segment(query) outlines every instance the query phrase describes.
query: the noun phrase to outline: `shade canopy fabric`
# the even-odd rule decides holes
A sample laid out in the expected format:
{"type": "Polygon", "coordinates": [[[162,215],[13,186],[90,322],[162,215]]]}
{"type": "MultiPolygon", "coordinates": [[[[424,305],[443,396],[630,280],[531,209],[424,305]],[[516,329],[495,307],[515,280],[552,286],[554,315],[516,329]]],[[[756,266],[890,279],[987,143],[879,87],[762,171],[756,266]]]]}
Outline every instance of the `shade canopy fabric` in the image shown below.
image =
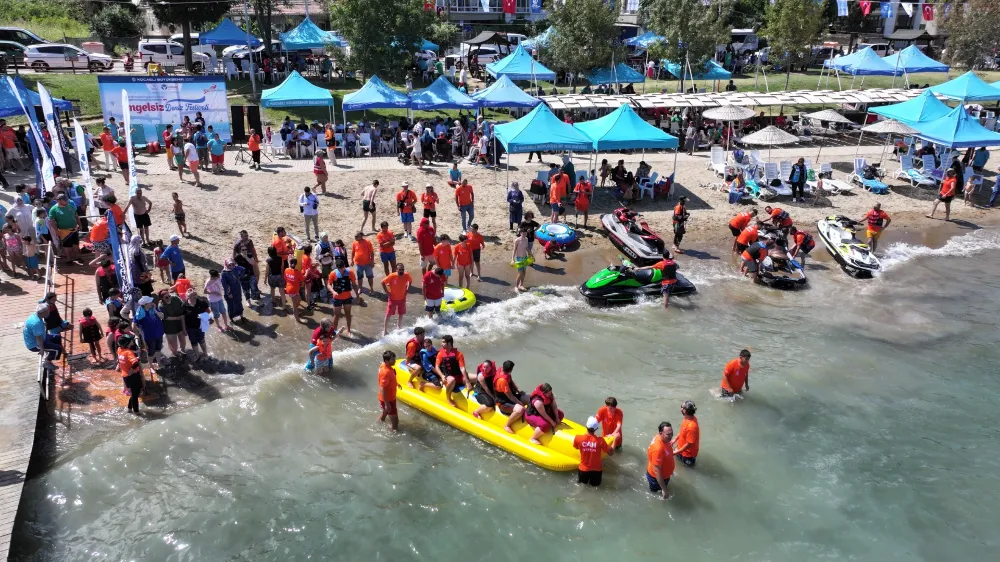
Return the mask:
{"type": "Polygon", "coordinates": [[[920,132],[916,135],[923,139],[948,148],[965,148],[981,146],[1000,146],[1000,134],[987,129],[980,124],[978,119],[970,116],[963,105],[959,105],[944,116],[928,122],[913,124],[912,126],[920,132]]]}
{"type": "Polygon", "coordinates": [[[981,101],[1000,100],[1000,88],[987,84],[973,72],[970,71],[950,81],[928,88],[931,92],[948,98],[965,102],[974,101],[981,101]]]}
{"type": "Polygon", "coordinates": [[[556,77],[555,73],[534,59],[522,46],[518,45],[512,53],[505,57],[486,66],[487,72],[494,77],[506,76],[513,80],[544,80],[553,81],[556,77]]]}
{"type": "Polygon", "coordinates": [[[677,148],[678,144],[677,138],[646,122],[628,105],[622,105],[615,111],[598,119],[575,124],[575,128],[582,132],[593,141],[593,150],[648,149],[660,149],[677,148]]]}
{"type": "Polygon", "coordinates": [[[494,135],[508,153],[520,153],[555,150],[584,151],[592,151],[593,141],[582,132],[557,118],[545,104],[539,104],[534,110],[516,121],[495,126],[494,135]]]}
{"type": "Polygon", "coordinates": [[[439,51],[439,45],[436,44],[426,39],[422,39],[422,42],[420,46],[420,50],[424,50],[439,51]]]}
{"type": "Polygon", "coordinates": [[[405,93],[395,90],[375,75],[370,78],[362,88],[345,96],[343,100],[343,110],[347,111],[388,108],[409,108],[409,99],[405,93]]]}
{"type": "Polygon", "coordinates": [[[920,132],[896,119],[884,119],[862,128],[863,131],[878,134],[891,134],[914,135],[920,132]]]}
{"type": "Polygon", "coordinates": [[[483,31],[474,38],[463,42],[472,46],[486,44],[509,45],[509,41],[505,35],[499,32],[489,31],[483,31]]]}
{"type": "Polygon", "coordinates": [[[832,109],[819,111],[803,115],[806,117],[814,120],[838,123],[852,123],[851,120],[832,109]]]}
{"type": "MultiPolygon", "coordinates": [[[[246,45],[248,42],[248,36],[247,32],[239,27],[228,18],[224,18],[213,30],[199,34],[198,40],[200,44],[207,45],[246,45]]],[[[251,46],[254,47],[261,45],[261,40],[250,35],[249,41],[251,46]]]]}
{"type": "Polygon", "coordinates": [[[294,70],[280,85],[274,88],[262,90],[261,105],[265,107],[292,107],[315,106],[333,106],[333,96],[329,90],[312,84],[294,70]]]}
{"type": "Polygon", "coordinates": [[[707,110],[702,114],[706,118],[724,121],[739,121],[751,118],[757,114],[754,111],[743,107],[731,105],[725,105],[720,107],[707,110]]]}
{"type": "Polygon", "coordinates": [[[647,48],[653,44],[664,40],[664,37],[651,31],[648,31],[640,35],[624,40],[625,45],[635,47],[647,48]]]}
{"type": "Polygon", "coordinates": [[[329,32],[321,29],[307,17],[298,26],[287,32],[279,34],[279,38],[286,50],[291,51],[313,49],[321,49],[331,45],[336,46],[341,46],[336,37],[329,32]]]}
{"type": "MultiPolygon", "coordinates": [[[[690,73],[686,73],[685,79],[710,80],[727,80],[731,78],[731,73],[727,71],[715,61],[709,60],[705,63],[703,72],[696,73],[693,79],[690,73]]],[[[669,72],[676,77],[680,78],[682,75],[682,69],[680,64],[663,59],[660,64],[669,72]]]]}
{"type": "Polygon", "coordinates": [[[887,65],[899,70],[909,73],[938,72],[948,72],[950,67],[943,63],[934,60],[926,55],[918,48],[914,45],[910,45],[899,52],[883,58],[887,65]]]}
{"type": "Polygon", "coordinates": [[[917,97],[904,102],[870,109],[870,112],[911,125],[918,122],[925,122],[940,118],[950,112],[951,108],[942,102],[929,90],[925,90],[917,97]]]}
{"type": "Polygon", "coordinates": [[[517,86],[507,76],[503,75],[487,88],[471,94],[471,98],[477,101],[480,107],[534,107],[539,104],[541,100],[526,93],[517,86]]]}
{"type": "Polygon", "coordinates": [[[774,146],[795,143],[799,141],[799,138],[787,132],[772,125],[743,137],[740,140],[741,143],[749,145],[774,146]]]}
{"type": "Polygon", "coordinates": [[[447,78],[441,76],[425,88],[410,93],[410,108],[421,110],[454,109],[473,109],[478,106],[477,102],[457,89],[447,78]]]}
{"type": "Polygon", "coordinates": [[[645,82],[645,76],[640,72],[630,67],[624,63],[619,63],[613,67],[610,67],[592,70],[586,77],[591,84],[611,84],[630,83],[645,82]]]}
{"type": "Polygon", "coordinates": [[[523,40],[520,43],[526,50],[531,51],[535,50],[540,47],[547,47],[556,30],[554,26],[550,26],[542,33],[535,37],[523,40]]]}
{"type": "MultiPolygon", "coordinates": [[[[8,117],[18,115],[24,115],[22,108],[9,84],[7,80],[0,80],[0,117],[8,117]]],[[[19,76],[13,77],[13,79],[20,92],[22,99],[29,110],[33,107],[41,105],[40,97],[38,93],[27,89],[19,76]]],[[[72,109],[72,103],[66,100],[53,98],[53,104],[56,109],[62,111],[68,111],[72,109]]]]}
{"type": "Polygon", "coordinates": [[[898,71],[875,53],[870,46],[851,54],[824,61],[824,66],[854,76],[892,76],[903,71],[898,71]]]}

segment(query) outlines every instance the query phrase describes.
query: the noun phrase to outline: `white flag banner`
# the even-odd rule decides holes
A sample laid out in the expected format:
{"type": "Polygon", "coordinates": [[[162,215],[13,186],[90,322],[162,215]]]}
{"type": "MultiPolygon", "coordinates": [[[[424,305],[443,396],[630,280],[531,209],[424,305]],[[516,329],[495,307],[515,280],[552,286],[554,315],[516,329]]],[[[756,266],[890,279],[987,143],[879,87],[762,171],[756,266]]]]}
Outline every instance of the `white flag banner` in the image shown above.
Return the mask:
{"type": "Polygon", "coordinates": [[[93,191],[92,181],[89,166],[87,141],[81,126],[75,117],[73,118],[74,132],[74,144],[78,157],[78,161],[81,175],[85,185],[85,191],[88,200],[87,215],[93,218],[99,214],[96,205],[96,195],[93,191]]]}
{"type": "Polygon", "coordinates": [[[63,150],[61,143],[61,138],[55,118],[55,112],[51,97],[48,91],[40,81],[37,86],[46,127],[49,133],[52,142],[51,149],[53,159],[55,164],[66,170],[66,165],[63,150]]]}
{"type": "Polygon", "coordinates": [[[35,142],[42,161],[41,169],[41,173],[43,181],[42,189],[42,193],[54,189],[55,185],[52,160],[49,158],[44,139],[39,129],[36,120],[29,112],[22,98],[19,90],[13,80],[8,75],[6,79],[10,88],[13,92],[26,116],[28,118],[30,130],[35,142]]]}
{"type": "MultiPolygon", "coordinates": [[[[131,113],[128,95],[126,90],[122,88],[122,98],[123,120],[125,132],[124,135],[126,142],[129,179],[129,197],[134,196],[139,186],[138,183],[134,151],[132,140],[131,113]]],[[[133,209],[130,206],[128,218],[129,225],[134,229],[136,228],[133,209]]]]}
{"type": "Polygon", "coordinates": [[[639,7],[639,0],[628,0],[627,3],[627,7],[626,5],[627,10],[631,12],[635,12],[638,11],[639,7]]]}
{"type": "Polygon", "coordinates": [[[490,0],[481,0],[481,5],[484,12],[490,12],[490,0]]]}
{"type": "Polygon", "coordinates": [[[900,4],[900,5],[902,9],[906,14],[908,16],[912,16],[913,14],[913,7],[912,3],[906,2],[904,2],[900,4]]]}

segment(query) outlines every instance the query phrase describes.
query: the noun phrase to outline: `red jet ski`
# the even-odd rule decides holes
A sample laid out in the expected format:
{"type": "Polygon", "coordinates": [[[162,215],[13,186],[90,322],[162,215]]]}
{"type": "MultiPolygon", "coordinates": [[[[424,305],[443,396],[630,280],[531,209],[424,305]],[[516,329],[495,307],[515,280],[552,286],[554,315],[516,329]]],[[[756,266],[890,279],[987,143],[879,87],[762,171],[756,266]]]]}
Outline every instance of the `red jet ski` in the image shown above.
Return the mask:
{"type": "Polygon", "coordinates": [[[621,207],[608,214],[601,215],[601,221],[613,245],[627,256],[634,264],[642,266],[654,264],[661,260],[665,247],[664,241],[654,232],[649,228],[648,224],[639,214],[626,207],[621,207]]]}

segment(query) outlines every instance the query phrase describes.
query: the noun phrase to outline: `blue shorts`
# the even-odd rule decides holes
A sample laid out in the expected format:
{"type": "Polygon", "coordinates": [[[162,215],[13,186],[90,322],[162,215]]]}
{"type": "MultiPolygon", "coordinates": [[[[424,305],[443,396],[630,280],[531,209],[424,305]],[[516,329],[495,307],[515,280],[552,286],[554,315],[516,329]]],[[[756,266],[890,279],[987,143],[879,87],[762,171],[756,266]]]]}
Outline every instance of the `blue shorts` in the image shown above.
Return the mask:
{"type": "Polygon", "coordinates": [[[450,277],[451,273],[452,273],[452,269],[445,269],[444,272],[445,277],[450,277]]]}
{"type": "Polygon", "coordinates": [[[213,317],[217,319],[221,315],[227,314],[226,313],[225,303],[224,299],[219,301],[209,301],[210,308],[213,314],[213,317]]]}
{"type": "Polygon", "coordinates": [[[404,223],[413,223],[414,221],[414,215],[411,211],[411,213],[401,212],[403,213],[400,213],[401,222],[404,223]]]}
{"type": "Polygon", "coordinates": [[[25,257],[26,266],[30,269],[38,269],[39,265],[37,254],[36,256],[25,257]]]}
{"type": "MultiPolygon", "coordinates": [[[[661,492],[662,490],[657,481],[655,477],[651,475],[647,472],[645,476],[648,484],[650,492],[661,492]]],[[[669,484],[669,478],[664,478],[664,484],[667,485],[669,484]]]]}
{"type": "Polygon", "coordinates": [[[395,251],[391,252],[380,252],[380,257],[382,262],[389,262],[396,261],[396,255],[395,251]]]}
{"type": "Polygon", "coordinates": [[[374,276],[373,271],[373,265],[359,265],[355,265],[356,272],[356,276],[359,281],[364,277],[366,277],[369,279],[373,279],[374,276]]]}

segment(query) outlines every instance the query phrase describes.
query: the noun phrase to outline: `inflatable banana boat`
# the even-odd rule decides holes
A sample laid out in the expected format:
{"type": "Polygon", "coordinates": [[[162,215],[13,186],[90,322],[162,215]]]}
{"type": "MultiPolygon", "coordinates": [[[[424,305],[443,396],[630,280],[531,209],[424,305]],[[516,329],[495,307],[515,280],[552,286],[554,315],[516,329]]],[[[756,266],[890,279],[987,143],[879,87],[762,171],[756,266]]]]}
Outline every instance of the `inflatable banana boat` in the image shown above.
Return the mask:
{"type": "MultiPolygon", "coordinates": [[[[513,423],[514,434],[507,433],[504,428],[508,417],[496,410],[484,414],[481,420],[471,414],[480,406],[473,395],[467,398],[465,391],[454,391],[452,396],[458,408],[448,404],[445,390],[427,386],[421,391],[408,386],[409,372],[401,359],[396,364],[397,377],[401,388],[397,390],[397,400],[424,413],[543,468],[555,471],[569,471],[577,469],[580,462],[580,452],[573,447],[574,437],[587,433],[586,427],[565,418],[558,426],[555,434],[547,433],[540,438],[541,446],[530,442],[534,428],[521,421],[513,423]]],[[[607,440],[611,445],[613,438],[607,436],[607,440]]]]}

